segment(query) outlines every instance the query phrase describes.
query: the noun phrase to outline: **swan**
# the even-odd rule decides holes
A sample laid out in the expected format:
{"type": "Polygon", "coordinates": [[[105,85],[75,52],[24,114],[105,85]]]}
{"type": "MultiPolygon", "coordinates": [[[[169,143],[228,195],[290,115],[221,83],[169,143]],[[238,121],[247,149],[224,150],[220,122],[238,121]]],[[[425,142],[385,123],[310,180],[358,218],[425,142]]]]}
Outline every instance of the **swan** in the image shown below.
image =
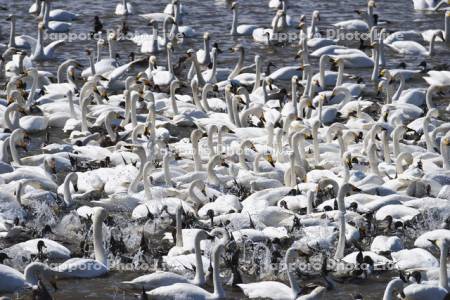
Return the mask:
{"type": "Polygon", "coordinates": [[[225,250],[225,246],[220,243],[215,245],[212,251],[213,282],[215,292],[211,293],[195,285],[190,284],[186,283],[176,283],[172,285],[157,288],[149,292],[145,293],[152,298],[157,299],[176,299],[180,297],[187,299],[221,299],[225,298],[225,291],[223,288],[221,281],[219,267],[220,269],[220,259],[225,250]]]}
{"type": "Polygon", "coordinates": [[[439,3],[438,0],[413,0],[414,9],[417,10],[434,10],[434,9],[438,4],[439,3]]]}
{"type": "Polygon", "coordinates": [[[268,44],[268,45],[272,43],[272,39],[276,39],[275,35],[278,33],[278,26],[275,25],[279,22],[277,21],[284,16],[284,12],[282,11],[278,11],[275,18],[273,27],[268,29],[264,28],[257,28],[253,30],[252,35],[253,39],[257,42],[261,43],[268,44]]]}
{"type": "Polygon", "coordinates": [[[10,31],[10,36],[8,44],[8,48],[13,48],[30,50],[34,48],[35,48],[36,43],[36,39],[32,38],[31,36],[27,35],[16,36],[16,15],[12,14],[8,16],[6,20],[10,22],[11,26],[10,31]]]}
{"type": "Polygon", "coordinates": [[[299,251],[299,248],[291,247],[286,252],[284,260],[287,267],[288,276],[290,284],[290,287],[280,282],[274,281],[266,281],[244,284],[239,284],[237,285],[243,292],[246,296],[252,299],[257,298],[282,299],[302,299],[303,296],[306,299],[314,299],[322,294],[325,290],[325,288],[321,286],[315,288],[309,295],[299,296],[302,292],[302,290],[295,279],[295,275],[289,266],[291,265],[291,260],[293,260],[299,251]]]}
{"type": "Polygon", "coordinates": [[[122,16],[133,15],[135,14],[135,10],[133,5],[131,5],[133,4],[127,1],[129,0],[122,0],[122,3],[118,3],[115,9],[115,15],[122,16]]]}
{"type": "Polygon", "coordinates": [[[25,269],[23,274],[13,268],[0,263],[0,292],[5,293],[13,293],[21,291],[25,289],[30,289],[37,285],[39,280],[43,278],[48,279],[53,279],[54,273],[49,267],[42,263],[34,262],[27,265],[25,269]]]}
{"type": "Polygon", "coordinates": [[[439,37],[444,42],[444,36],[442,32],[443,31],[439,31],[434,33],[430,42],[429,46],[429,50],[428,50],[418,43],[414,41],[397,41],[387,44],[386,45],[390,48],[398,53],[405,55],[414,56],[433,56],[434,52],[435,39],[439,37]]]}
{"type": "Polygon", "coordinates": [[[67,22],[59,21],[51,21],[50,19],[51,3],[52,0],[44,0],[44,8],[45,6],[43,21],[45,27],[49,33],[66,33],[70,31],[72,24],[67,22]]]}
{"type": "Polygon", "coordinates": [[[249,36],[253,34],[253,31],[258,27],[255,25],[249,25],[245,24],[238,25],[239,6],[237,2],[233,2],[231,6],[231,10],[233,11],[233,17],[232,26],[230,34],[233,36],[238,36],[236,35],[243,36],[249,36]]]}
{"type": "Polygon", "coordinates": [[[56,59],[55,54],[55,50],[59,47],[65,43],[65,39],[55,41],[51,43],[46,46],[44,46],[43,36],[44,34],[45,24],[41,22],[38,25],[38,37],[34,51],[31,57],[32,62],[33,61],[47,61],[56,59]]]}

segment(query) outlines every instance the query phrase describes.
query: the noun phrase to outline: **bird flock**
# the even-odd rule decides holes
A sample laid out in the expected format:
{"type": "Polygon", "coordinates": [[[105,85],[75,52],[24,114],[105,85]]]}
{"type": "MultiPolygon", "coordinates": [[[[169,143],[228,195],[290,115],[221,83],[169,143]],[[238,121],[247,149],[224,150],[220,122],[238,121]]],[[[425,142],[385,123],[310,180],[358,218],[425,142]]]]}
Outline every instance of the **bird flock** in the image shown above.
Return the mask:
{"type": "Polygon", "coordinates": [[[310,17],[292,9],[288,0],[259,1],[274,16],[262,24],[239,21],[241,11],[252,14],[245,1],[217,1],[233,20],[222,36],[216,36],[193,25],[197,17],[195,1],[171,0],[162,12],[150,12],[128,0],[121,0],[110,14],[121,21],[119,28],[106,28],[101,15],[95,16],[89,34],[92,48],[78,49],[78,53],[61,62],[65,44],[78,48],[72,26],[82,18],[65,1],[35,0],[29,8],[38,36],[21,35],[20,18],[6,7],[0,7],[9,27],[0,37],[0,82],[3,86],[0,95],[0,295],[1,299],[65,299],[70,294],[80,300],[86,281],[97,280],[99,288],[89,292],[99,299],[114,299],[103,291],[112,285],[124,299],[384,299],[435,300],[450,299],[447,260],[450,235],[450,65],[429,59],[450,54],[450,13],[448,1],[422,0],[405,1],[416,10],[434,15],[443,27],[392,31],[392,22],[381,14],[385,1],[364,0],[354,18],[335,23],[325,31],[321,18],[328,16],[326,10],[315,10],[310,17]],[[295,49],[296,56],[286,59],[290,65],[278,68],[255,48],[271,51],[286,48],[295,49]],[[148,33],[132,32],[127,24],[130,17],[148,25],[148,33]],[[124,64],[119,57],[126,42],[134,49],[124,64]],[[225,50],[238,60],[233,68],[221,61],[225,50]],[[222,39],[235,39],[233,48],[221,50],[222,39]],[[73,281],[79,286],[67,292],[59,287],[73,281]],[[197,50],[190,41],[201,40],[204,46],[197,50]],[[362,292],[351,289],[360,284],[369,287],[362,292]],[[383,287],[377,290],[370,288],[375,281],[383,287]],[[246,55],[254,62],[246,66],[246,55]]]}

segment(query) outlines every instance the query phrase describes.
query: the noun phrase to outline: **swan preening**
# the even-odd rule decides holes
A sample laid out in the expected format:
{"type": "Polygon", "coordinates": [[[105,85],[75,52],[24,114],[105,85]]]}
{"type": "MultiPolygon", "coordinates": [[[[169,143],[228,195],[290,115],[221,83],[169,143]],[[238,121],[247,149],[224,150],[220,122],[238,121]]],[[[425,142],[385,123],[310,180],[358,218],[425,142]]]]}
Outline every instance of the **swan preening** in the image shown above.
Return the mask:
{"type": "Polygon", "coordinates": [[[447,61],[450,40],[450,13],[445,10],[448,1],[420,0],[392,3],[371,0],[358,7],[336,3],[333,8],[320,3],[303,11],[305,3],[283,0],[257,1],[168,1],[161,12],[139,0],[118,0],[102,5],[93,0],[75,14],[65,1],[35,0],[29,11],[33,18],[9,7],[0,55],[0,267],[0,294],[38,299],[85,298],[97,294],[101,299],[111,297],[111,286],[125,298],[154,299],[405,299],[436,300],[449,298],[447,255],[450,239],[450,135],[448,94],[450,83],[447,61]],[[77,35],[93,14],[83,14],[84,8],[96,13],[93,35],[100,38],[79,43],[66,39],[48,40],[49,36],[77,35]],[[323,33],[328,24],[345,34],[335,38],[323,33]],[[132,27],[144,30],[127,42],[122,38],[132,27]],[[354,283],[372,287],[354,295],[354,283]],[[404,22],[414,10],[430,12],[404,22]],[[120,23],[119,30],[103,32],[120,23]]]}

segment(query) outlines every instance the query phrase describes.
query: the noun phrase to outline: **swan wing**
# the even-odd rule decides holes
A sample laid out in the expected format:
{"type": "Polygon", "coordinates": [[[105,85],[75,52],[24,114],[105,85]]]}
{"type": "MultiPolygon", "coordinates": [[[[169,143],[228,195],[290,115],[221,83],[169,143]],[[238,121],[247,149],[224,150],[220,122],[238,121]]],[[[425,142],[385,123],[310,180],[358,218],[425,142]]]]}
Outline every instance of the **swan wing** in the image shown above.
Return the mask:
{"type": "Polygon", "coordinates": [[[55,41],[51,43],[44,48],[44,54],[48,57],[53,57],[53,56],[55,49],[61,46],[65,43],[65,39],[60,40],[56,41],[55,41]]]}
{"type": "Polygon", "coordinates": [[[250,298],[277,299],[290,299],[292,296],[292,289],[286,285],[282,283],[274,281],[265,281],[261,282],[258,282],[246,284],[238,284],[238,285],[246,296],[250,298]]]}
{"type": "Polygon", "coordinates": [[[172,285],[178,283],[189,283],[189,280],[184,276],[170,272],[166,272],[160,271],[162,272],[157,272],[150,274],[144,275],[136,278],[130,281],[124,281],[123,284],[141,288],[143,288],[146,290],[151,290],[159,287],[172,285]]]}

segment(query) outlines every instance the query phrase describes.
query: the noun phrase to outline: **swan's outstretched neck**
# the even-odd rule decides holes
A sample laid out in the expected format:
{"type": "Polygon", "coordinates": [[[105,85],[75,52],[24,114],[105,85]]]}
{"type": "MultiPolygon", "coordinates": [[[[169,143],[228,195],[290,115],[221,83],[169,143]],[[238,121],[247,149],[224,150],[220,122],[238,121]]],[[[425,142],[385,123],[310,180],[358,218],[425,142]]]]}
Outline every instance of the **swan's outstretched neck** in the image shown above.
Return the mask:
{"type": "Polygon", "coordinates": [[[93,226],[94,248],[95,257],[96,261],[101,262],[104,266],[108,267],[106,251],[103,244],[103,237],[102,228],[103,222],[106,218],[107,214],[105,209],[100,207],[94,207],[93,226]]]}
{"type": "Polygon", "coordinates": [[[404,284],[402,280],[398,278],[391,280],[386,287],[383,298],[383,300],[394,300],[393,295],[394,290],[400,290],[403,288],[403,284],[404,284]]]}
{"type": "Polygon", "coordinates": [[[290,247],[287,251],[285,255],[285,264],[287,267],[288,276],[291,289],[293,297],[294,298],[298,297],[297,296],[301,291],[301,289],[296,279],[293,271],[291,268],[291,262],[295,257],[297,254],[298,249],[290,247]]]}

